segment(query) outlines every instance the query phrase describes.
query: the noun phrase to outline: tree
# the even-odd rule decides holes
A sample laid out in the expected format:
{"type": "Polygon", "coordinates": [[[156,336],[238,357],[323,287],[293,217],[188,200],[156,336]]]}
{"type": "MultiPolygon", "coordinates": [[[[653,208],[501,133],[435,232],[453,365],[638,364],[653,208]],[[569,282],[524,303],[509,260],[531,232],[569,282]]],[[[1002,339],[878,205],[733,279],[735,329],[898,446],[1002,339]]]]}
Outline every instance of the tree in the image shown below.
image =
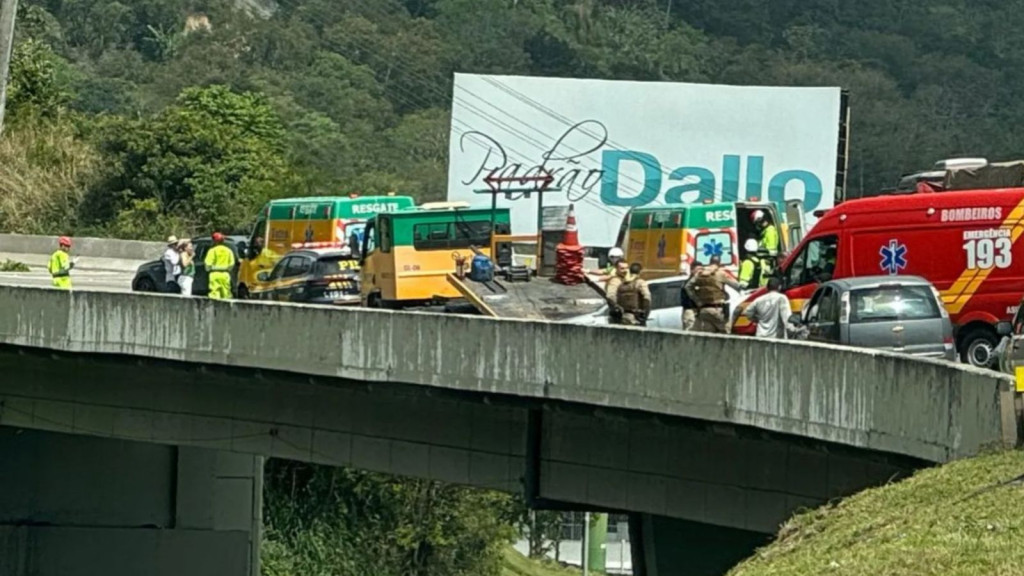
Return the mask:
{"type": "Polygon", "coordinates": [[[496,576],[500,552],[514,537],[511,521],[515,512],[509,496],[483,490],[459,487],[430,481],[407,479],[316,465],[270,460],[267,464],[265,510],[267,543],[264,548],[263,561],[267,576],[347,576],[351,575],[438,576],[496,576]]]}
{"type": "Polygon", "coordinates": [[[23,117],[35,117],[54,118],[64,111],[71,98],[66,79],[61,73],[65,65],[64,61],[45,43],[29,38],[18,43],[13,50],[7,105],[10,120],[13,124],[23,117]]]}
{"type": "Polygon", "coordinates": [[[255,93],[236,94],[223,86],[186,89],[171,107],[154,117],[137,120],[114,119],[99,129],[101,148],[113,163],[109,174],[93,192],[85,209],[90,222],[98,226],[108,225],[115,234],[128,232],[154,237],[166,234],[166,225],[185,226],[189,231],[242,230],[264,201],[288,192],[298,184],[284,160],[283,127],[263,96],[255,93]],[[125,222],[136,222],[134,212],[140,212],[153,222],[147,230],[125,229],[125,222]]]}

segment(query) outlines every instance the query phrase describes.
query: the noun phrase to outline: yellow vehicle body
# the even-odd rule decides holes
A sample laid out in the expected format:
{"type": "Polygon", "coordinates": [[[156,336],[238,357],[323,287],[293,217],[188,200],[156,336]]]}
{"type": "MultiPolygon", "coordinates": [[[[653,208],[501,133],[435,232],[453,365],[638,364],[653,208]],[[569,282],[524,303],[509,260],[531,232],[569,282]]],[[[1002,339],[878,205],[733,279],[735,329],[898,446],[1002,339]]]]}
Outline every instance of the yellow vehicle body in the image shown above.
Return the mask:
{"type": "Polygon", "coordinates": [[[625,218],[620,232],[618,244],[623,250],[626,260],[631,263],[640,263],[643,267],[642,278],[653,279],[685,274],[694,264],[707,264],[713,256],[718,256],[723,267],[737,270],[741,257],[742,239],[758,236],[748,216],[754,210],[763,210],[778,228],[780,236],[780,251],[784,251],[800,239],[802,224],[799,219],[799,206],[787,206],[784,213],[774,203],[719,203],[635,209],[630,211],[625,218]],[[791,226],[789,220],[798,219],[795,225],[791,226]]]}
{"type": "Polygon", "coordinates": [[[368,224],[361,253],[364,257],[361,266],[361,292],[363,304],[372,307],[399,307],[461,298],[461,294],[447,279],[447,275],[455,270],[459,259],[464,259],[467,267],[477,253],[491,257],[491,241],[493,229],[506,230],[509,222],[509,210],[471,209],[442,207],[437,209],[421,208],[379,215],[368,224]],[[492,216],[496,219],[492,228],[492,216]]]}
{"type": "Polygon", "coordinates": [[[252,294],[265,291],[266,287],[259,277],[260,272],[271,270],[284,255],[296,248],[317,248],[332,245],[338,246],[354,244],[353,249],[360,244],[365,222],[380,212],[395,211],[415,206],[414,200],[408,196],[361,196],[354,195],[345,197],[315,197],[282,199],[269,202],[261,211],[253,230],[248,252],[241,263],[239,271],[239,293],[252,294]]]}

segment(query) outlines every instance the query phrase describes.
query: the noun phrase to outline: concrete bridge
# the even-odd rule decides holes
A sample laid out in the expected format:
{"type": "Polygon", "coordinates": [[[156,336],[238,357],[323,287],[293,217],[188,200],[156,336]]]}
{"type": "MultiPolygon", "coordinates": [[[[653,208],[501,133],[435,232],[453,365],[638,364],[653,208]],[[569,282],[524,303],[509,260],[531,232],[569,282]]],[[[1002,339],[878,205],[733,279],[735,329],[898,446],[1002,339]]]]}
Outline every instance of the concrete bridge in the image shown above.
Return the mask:
{"type": "MultiPolygon", "coordinates": [[[[248,574],[257,571],[261,457],[269,456],[353,467],[509,491],[523,491],[538,506],[630,511],[634,567],[642,575],[717,574],[764,542],[793,511],[887,481],[921,466],[971,455],[984,447],[1017,445],[1018,430],[1011,380],[996,373],[884,353],[802,343],[471,317],[132,295],[0,287],[0,426],[0,460],[26,462],[25,468],[0,470],[0,556],[26,564],[59,557],[101,563],[129,539],[151,554],[101,565],[104,573],[248,574]],[[124,480],[135,461],[149,463],[146,479],[124,480]],[[78,457],[65,466],[47,464],[73,448],[78,457]],[[8,493],[34,504],[16,506],[8,493]]],[[[0,561],[0,573],[58,573],[7,567],[0,561]]]]}

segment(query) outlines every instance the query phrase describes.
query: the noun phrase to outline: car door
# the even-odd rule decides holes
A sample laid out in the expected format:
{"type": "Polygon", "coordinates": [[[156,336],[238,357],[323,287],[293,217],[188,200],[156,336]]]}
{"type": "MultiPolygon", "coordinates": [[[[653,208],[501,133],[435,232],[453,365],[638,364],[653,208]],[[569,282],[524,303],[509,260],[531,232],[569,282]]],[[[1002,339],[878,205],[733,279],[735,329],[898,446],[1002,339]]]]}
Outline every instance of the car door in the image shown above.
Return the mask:
{"type": "Polygon", "coordinates": [[[275,291],[275,299],[282,301],[298,301],[303,299],[307,277],[312,269],[313,259],[304,255],[291,255],[285,264],[281,280],[277,283],[275,291]]]}
{"type": "Polygon", "coordinates": [[[808,339],[821,342],[838,343],[840,339],[839,320],[839,300],[838,293],[835,287],[827,285],[820,288],[815,294],[811,301],[808,317],[806,321],[808,332],[808,339]]]}
{"type": "Polygon", "coordinates": [[[683,279],[667,282],[661,282],[650,284],[652,307],[651,313],[647,325],[653,327],[682,330],[682,293],[683,279]]]}
{"type": "Polygon", "coordinates": [[[278,286],[279,288],[286,267],[294,256],[287,256],[279,261],[271,270],[268,275],[266,282],[261,282],[253,287],[259,290],[257,293],[260,300],[274,300],[278,299],[277,294],[278,286]]]}

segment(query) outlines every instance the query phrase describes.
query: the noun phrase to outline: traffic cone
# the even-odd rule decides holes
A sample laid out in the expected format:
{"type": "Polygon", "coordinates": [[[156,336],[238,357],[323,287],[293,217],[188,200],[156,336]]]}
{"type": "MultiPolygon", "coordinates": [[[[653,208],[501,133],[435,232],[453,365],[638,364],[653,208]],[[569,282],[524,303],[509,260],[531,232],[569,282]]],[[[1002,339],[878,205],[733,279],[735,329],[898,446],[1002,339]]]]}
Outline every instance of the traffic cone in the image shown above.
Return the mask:
{"type": "Polygon", "coordinates": [[[569,246],[579,246],[579,239],[576,218],[573,204],[570,204],[567,217],[566,228],[564,233],[562,245],[569,246]]]}
{"type": "Polygon", "coordinates": [[[570,205],[563,240],[556,248],[556,268],[555,281],[566,285],[576,285],[585,281],[584,268],[584,249],[579,243],[577,224],[573,205],[570,205]]]}

